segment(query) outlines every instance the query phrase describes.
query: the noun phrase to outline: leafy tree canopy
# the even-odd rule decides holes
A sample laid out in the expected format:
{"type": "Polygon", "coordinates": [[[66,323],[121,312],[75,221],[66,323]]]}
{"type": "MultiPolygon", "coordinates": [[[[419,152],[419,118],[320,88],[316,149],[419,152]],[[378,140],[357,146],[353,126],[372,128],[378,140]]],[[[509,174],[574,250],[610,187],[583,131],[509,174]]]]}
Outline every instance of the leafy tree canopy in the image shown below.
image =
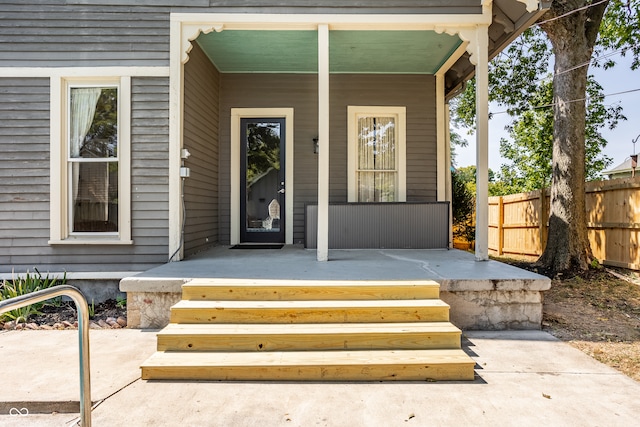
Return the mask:
{"type": "MultiPolygon", "coordinates": [[[[553,0],[548,11],[532,29],[526,32],[493,61],[490,67],[489,88],[490,99],[505,107],[508,114],[516,118],[509,129],[514,139],[514,144],[503,144],[503,151],[521,162],[508,169],[512,176],[534,181],[536,186],[546,182],[544,169],[548,164],[543,146],[551,128],[551,179],[549,229],[546,247],[537,264],[552,274],[588,269],[592,259],[586,225],[584,184],[597,168],[606,165],[607,159],[599,155],[605,142],[598,130],[604,125],[613,126],[623,118],[620,109],[604,106],[600,88],[587,73],[595,52],[597,66],[609,67],[613,65],[613,54],[633,54],[633,69],[640,67],[640,0],[553,0]],[[550,93],[544,77],[548,74],[551,56],[553,61],[552,102],[548,102],[550,93]],[[552,121],[543,113],[541,103],[553,109],[552,121]],[[519,175],[517,167],[531,169],[534,165],[538,169],[535,175],[528,171],[519,175]],[[584,167],[589,162],[591,171],[584,167]]],[[[469,89],[453,107],[459,123],[473,124],[475,113],[475,85],[469,85],[469,89]]]]}

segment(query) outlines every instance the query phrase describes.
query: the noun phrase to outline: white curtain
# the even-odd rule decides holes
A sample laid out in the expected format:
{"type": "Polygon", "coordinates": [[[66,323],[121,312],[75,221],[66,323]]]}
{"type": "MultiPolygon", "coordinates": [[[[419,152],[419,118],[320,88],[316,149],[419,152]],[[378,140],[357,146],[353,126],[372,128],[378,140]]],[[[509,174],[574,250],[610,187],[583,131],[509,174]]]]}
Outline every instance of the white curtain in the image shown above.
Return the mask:
{"type": "Polygon", "coordinates": [[[358,180],[358,202],[387,202],[396,200],[395,184],[396,180],[396,144],[395,119],[391,117],[359,117],[358,122],[358,180]]]}
{"type": "Polygon", "coordinates": [[[80,150],[83,142],[89,130],[93,120],[98,100],[102,90],[101,88],[71,88],[70,113],[70,153],[72,158],[80,157],[80,150]]]}
{"type": "MultiPolygon", "coordinates": [[[[91,126],[94,117],[98,99],[101,93],[101,88],[72,88],[70,99],[70,145],[69,149],[71,158],[76,158],[80,157],[80,151],[84,140],[91,126]]],[[[79,173],[79,167],[73,167],[73,189],[74,187],[73,202],[77,197],[79,173]]]]}
{"type": "MultiPolygon", "coordinates": [[[[72,176],[73,202],[72,209],[74,218],[78,215],[87,218],[92,218],[104,220],[108,214],[107,194],[108,174],[107,163],[87,164],[72,162],[72,176]],[[79,185],[81,170],[83,175],[83,179],[95,184],[93,190],[83,186],[83,192],[88,194],[83,194],[81,198],[89,198],[99,203],[99,205],[85,206],[82,213],[76,211],[76,203],[78,199],[79,185]],[[95,192],[96,187],[100,189],[97,196],[95,192]]],[[[71,158],[78,158],[83,157],[82,148],[93,121],[98,101],[102,91],[102,88],[71,88],[70,111],[69,149],[71,158]]]]}

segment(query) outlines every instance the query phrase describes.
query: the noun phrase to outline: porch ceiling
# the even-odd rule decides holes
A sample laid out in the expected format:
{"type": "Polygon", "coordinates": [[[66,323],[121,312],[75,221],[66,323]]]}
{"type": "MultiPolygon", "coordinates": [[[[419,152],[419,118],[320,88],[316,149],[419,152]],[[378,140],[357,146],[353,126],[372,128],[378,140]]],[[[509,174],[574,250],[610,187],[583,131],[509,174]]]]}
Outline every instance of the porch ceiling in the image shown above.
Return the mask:
{"type": "MultiPolygon", "coordinates": [[[[429,31],[330,31],[330,73],[394,74],[434,74],[462,43],[458,37],[429,31]]],[[[317,31],[256,31],[230,30],[201,35],[197,41],[214,65],[223,73],[316,73],[318,68],[317,61],[317,31]]]]}

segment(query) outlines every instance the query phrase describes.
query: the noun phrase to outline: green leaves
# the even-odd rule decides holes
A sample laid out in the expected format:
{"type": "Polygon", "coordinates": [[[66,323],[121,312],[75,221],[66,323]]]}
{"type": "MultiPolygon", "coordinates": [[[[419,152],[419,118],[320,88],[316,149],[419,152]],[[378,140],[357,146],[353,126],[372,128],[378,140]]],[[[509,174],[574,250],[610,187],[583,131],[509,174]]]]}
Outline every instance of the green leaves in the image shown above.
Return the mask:
{"type": "MultiPolygon", "coordinates": [[[[9,281],[5,280],[0,285],[0,301],[28,294],[37,291],[66,283],[66,272],[62,279],[43,277],[39,271],[35,269],[36,274],[31,274],[27,271],[24,277],[13,278],[9,281]]],[[[59,301],[59,296],[58,298],[44,302],[37,303],[4,313],[0,315],[0,321],[4,321],[27,322],[30,316],[42,314],[39,310],[46,305],[54,305],[59,301]]]]}
{"type": "MultiPolygon", "coordinates": [[[[475,204],[475,196],[467,187],[464,179],[458,171],[452,172],[452,205],[453,227],[453,233],[455,237],[460,237],[469,242],[475,240],[475,228],[474,224],[475,204]]],[[[475,175],[475,166],[473,172],[475,175]]],[[[473,180],[475,183],[475,176],[473,180]]]]}
{"type": "MultiPolygon", "coordinates": [[[[515,192],[526,192],[551,186],[553,141],[553,90],[551,80],[539,86],[538,91],[530,96],[535,107],[520,114],[508,128],[510,139],[500,139],[500,155],[509,161],[501,167],[501,179],[515,192]]],[[[620,120],[626,120],[620,105],[605,105],[602,86],[590,75],[587,82],[587,111],[585,137],[586,158],[585,163],[585,175],[587,180],[601,179],[601,171],[611,164],[612,158],[602,153],[607,143],[600,131],[604,127],[614,128],[620,120]]]]}
{"type": "MultiPolygon", "coordinates": [[[[629,52],[633,57],[631,68],[635,70],[640,67],[640,0],[629,0],[625,1],[617,0],[611,0],[608,6],[599,30],[598,46],[595,53],[601,53],[608,50],[611,51],[622,50],[621,54],[624,56],[629,52]]],[[[616,63],[610,59],[605,62],[598,64],[608,68],[616,63]]]]}

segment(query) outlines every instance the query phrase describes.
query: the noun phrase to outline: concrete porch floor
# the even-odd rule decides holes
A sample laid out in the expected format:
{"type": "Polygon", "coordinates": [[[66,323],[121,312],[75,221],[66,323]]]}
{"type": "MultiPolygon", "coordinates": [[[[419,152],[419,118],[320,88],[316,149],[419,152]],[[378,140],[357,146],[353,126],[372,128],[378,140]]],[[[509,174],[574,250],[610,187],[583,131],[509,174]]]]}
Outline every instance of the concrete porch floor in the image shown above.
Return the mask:
{"type": "Polygon", "coordinates": [[[328,262],[317,262],[316,251],[312,249],[306,249],[299,245],[286,245],[281,249],[232,249],[228,246],[217,246],[178,262],[168,263],[136,275],[135,279],[162,280],[211,277],[228,278],[283,279],[326,280],[391,280],[432,279],[442,284],[453,281],[476,280],[524,280],[549,281],[546,277],[496,261],[476,262],[472,253],[459,250],[432,249],[428,250],[410,249],[352,249],[330,250],[328,262]]]}
{"type": "Polygon", "coordinates": [[[125,279],[120,282],[120,290],[128,294],[129,325],[143,328],[164,326],[168,323],[170,306],[180,300],[181,285],[195,278],[293,279],[298,280],[434,280],[440,284],[441,299],[451,305],[451,322],[464,329],[494,330],[499,329],[539,329],[542,315],[542,291],[550,288],[550,279],[509,265],[494,261],[476,262],[473,254],[458,250],[386,250],[382,249],[358,250],[330,250],[328,262],[317,262],[315,250],[307,250],[297,244],[277,249],[231,249],[227,246],[218,246],[181,261],[169,263],[125,279]]]}

